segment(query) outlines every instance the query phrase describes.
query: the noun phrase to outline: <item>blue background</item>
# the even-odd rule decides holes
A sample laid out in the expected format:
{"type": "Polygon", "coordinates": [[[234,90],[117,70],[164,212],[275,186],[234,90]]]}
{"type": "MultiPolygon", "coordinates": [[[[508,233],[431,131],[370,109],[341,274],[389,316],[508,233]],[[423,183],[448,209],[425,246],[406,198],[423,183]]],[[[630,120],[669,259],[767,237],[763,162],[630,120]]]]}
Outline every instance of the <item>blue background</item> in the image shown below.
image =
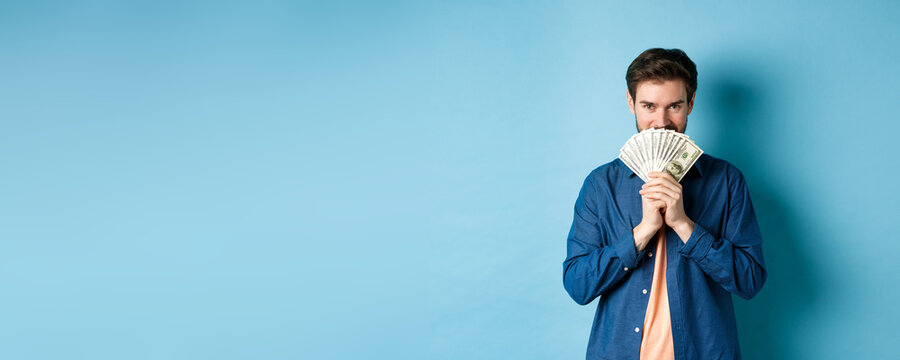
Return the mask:
{"type": "Polygon", "coordinates": [[[587,173],[617,156],[619,147],[636,131],[626,104],[624,73],[632,59],[648,47],[683,48],[699,67],[699,87],[686,132],[708,153],[729,160],[745,173],[760,223],[769,278],[761,292],[749,302],[735,296],[742,350],[747,359],[898,358],[896,344],[900,294],[897,125],[900,88],[900,4],[891,1],[617,2],[493,2],[81,1],[77,2],[1,1],[0,18],[0,359],[583,359],[595,305],[577,306],[562,287],[562,264],[575,198],[587,173]]]}

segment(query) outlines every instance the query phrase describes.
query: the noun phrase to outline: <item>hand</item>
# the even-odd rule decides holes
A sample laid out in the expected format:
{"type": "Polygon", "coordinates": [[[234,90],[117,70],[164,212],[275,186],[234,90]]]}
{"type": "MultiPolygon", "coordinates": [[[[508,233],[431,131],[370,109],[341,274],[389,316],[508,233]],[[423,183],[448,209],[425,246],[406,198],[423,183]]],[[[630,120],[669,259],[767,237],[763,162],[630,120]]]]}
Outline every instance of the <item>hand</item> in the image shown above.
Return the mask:
{"type": "Polygon", "coordinates": [[[664,202],[665,206],[663,210],[665,224],[673,228],[681,238],[683,242],[686,242],[693,230],[694,224],[692,220],[688,218],[684,211],[683,205],[682,186],[669,174],[665,172],[652,172],[648,174],[651,180],[645,183],[639,192],[644,200],[644,198],[651,200],[664,202]]]}
{"type": "Polygon", "coordinates": [[[665,201],[652,199],[642,196],[642,219],[640,224],[633,229],[633,233],[635,241],[636,251],[642,251],[652,237],[656,234],[658,230],[664,226],[664,220],[663,216],[666,205],[665,201]]]}

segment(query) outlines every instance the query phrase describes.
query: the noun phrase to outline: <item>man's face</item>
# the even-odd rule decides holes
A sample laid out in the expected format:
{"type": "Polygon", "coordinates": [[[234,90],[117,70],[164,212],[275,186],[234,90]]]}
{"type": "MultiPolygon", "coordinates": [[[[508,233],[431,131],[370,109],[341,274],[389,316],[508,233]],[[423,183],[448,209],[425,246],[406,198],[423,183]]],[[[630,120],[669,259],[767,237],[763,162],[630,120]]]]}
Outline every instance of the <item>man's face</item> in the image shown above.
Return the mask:
{"type": "Polygon", "coordinates": [[[626,94],[630,110],[635,115],[638,132],[650,128],[664,128],[684,133],[687,123],[687,117],[692,109],[696,93],[688,100],[684,81],[680,79],[659,82],[650,80],[639,83],[636,89],[634,100],[626,88],[626,94]]]}

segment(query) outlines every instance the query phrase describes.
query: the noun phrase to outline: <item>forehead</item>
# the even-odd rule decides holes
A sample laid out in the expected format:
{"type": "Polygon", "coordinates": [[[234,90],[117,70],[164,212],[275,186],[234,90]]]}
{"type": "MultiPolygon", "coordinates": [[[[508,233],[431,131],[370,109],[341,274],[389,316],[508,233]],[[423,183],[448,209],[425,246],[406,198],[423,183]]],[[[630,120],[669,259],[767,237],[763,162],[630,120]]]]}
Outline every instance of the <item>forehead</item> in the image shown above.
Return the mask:
{"type": "Polygon", "coordinates": [[[635,95],[636,101],[663,102],[670,102],[680,100],[686,100],[687,95],[684,81],[680,79],[662,81],[656,80],[647,80],[639,83],[636,88],[635,95]]]}

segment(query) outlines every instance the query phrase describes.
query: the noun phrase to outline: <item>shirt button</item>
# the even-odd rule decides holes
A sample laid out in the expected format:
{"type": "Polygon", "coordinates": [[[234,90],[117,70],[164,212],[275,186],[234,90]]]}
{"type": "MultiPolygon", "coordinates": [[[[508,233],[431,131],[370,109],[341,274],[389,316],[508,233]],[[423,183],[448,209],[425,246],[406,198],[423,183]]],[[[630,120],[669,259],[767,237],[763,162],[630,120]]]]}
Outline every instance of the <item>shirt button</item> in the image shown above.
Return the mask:
{"type": "Polygon", "coordinates": [[[635,332],[639,332],[640,330],[640,329],[636,327],[634,330],[635,332]]]}
{"type": "Polygon", "coordinates": [[[642,294],[647,294],[648,291],[645,289],[644,288],[642,292],[644,293],[642,294]]]}
{"type": "Polygon", "coordinates": [[[647,254],[649,255],[647,256],[652,257],[653,255],[653,253],[651,252],[647,254]]]}
{"type": "Polygon", "coordinates": [[[623,267],[625,268],[622,270],[627,271],[630,269],[628,267],[623,267]]]}

